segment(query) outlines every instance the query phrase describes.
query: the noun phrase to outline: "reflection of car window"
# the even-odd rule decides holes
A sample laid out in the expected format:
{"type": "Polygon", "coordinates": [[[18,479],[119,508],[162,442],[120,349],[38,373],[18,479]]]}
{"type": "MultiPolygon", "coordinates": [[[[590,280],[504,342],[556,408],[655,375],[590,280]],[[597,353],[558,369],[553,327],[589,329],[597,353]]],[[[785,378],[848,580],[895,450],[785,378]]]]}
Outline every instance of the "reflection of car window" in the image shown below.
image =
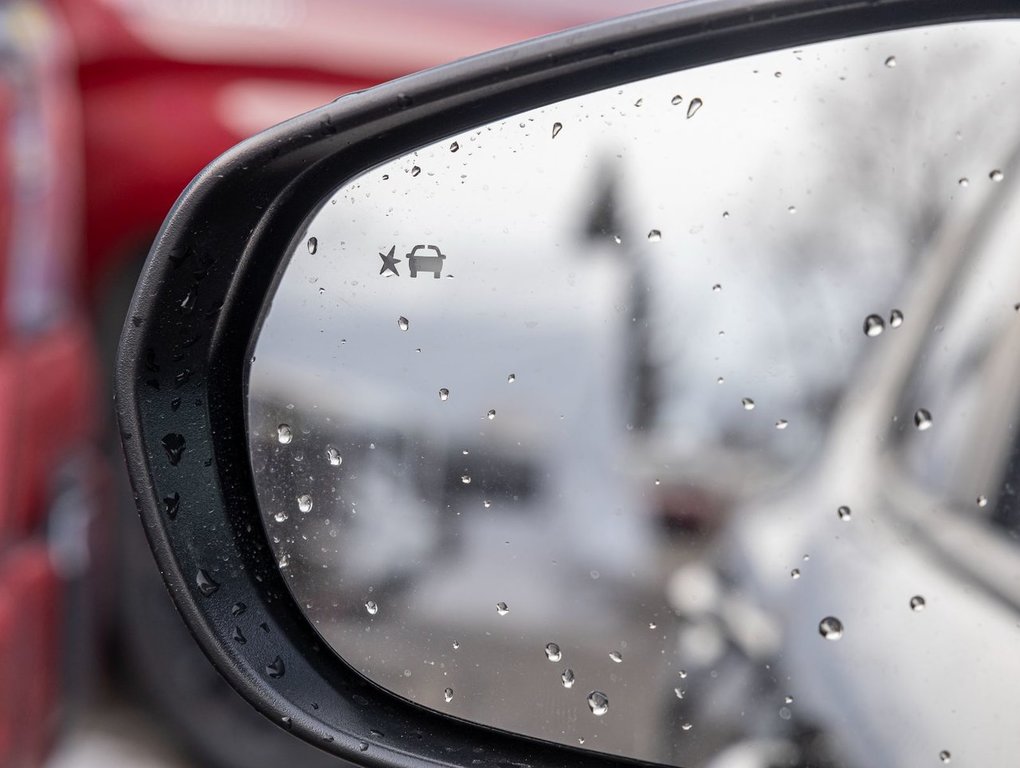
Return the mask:
{"type": "Polygon", "coordinates": [[[928,491],[946,497],[957,507],[979,514],[1017,535],[1020,512],[1017,483],[1011,482],[1015,469],[1020,469],[1020,450],[1015,423],[1020,411],[1020,393],[1015,385],[1020,366],[1020,338],[1014,289],[1020,276],[1020,263],[1015,254],[1020,235],[1020,197],[1014,185],[1004,186],[990,196],[958,255],[959,267],[928,326],[914,371],[900,399],[895,425],[898,453],[914,478],[928,491]],[[933,427],[914,436],[917,409],[925,409],[932,414],[933,427]]]}

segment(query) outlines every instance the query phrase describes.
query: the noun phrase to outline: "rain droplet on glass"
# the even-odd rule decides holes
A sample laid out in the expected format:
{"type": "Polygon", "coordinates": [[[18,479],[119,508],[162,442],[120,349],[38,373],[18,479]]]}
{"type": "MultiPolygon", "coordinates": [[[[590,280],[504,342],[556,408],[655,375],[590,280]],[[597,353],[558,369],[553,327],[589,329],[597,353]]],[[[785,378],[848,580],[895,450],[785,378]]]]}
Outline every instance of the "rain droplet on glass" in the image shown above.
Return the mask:
{"type": "Polygon", "coordinates": [[[849,506],[844,505],[837,508],[837,514],[840,520],[847,521],[851,520],[851,510],[849,506]]]}
{"type": "Polygon", "coordinates": [[[559,662],[562,658],[562,652],[558,644],[551,642],[546,644],[545,649],[545,655],[550,662],[559,662]]]}
{"type": "Polygon", "coordinates": [[[703,104],[703,100],[698,97],[694,97],[689,103],[686,115],[687,119],[691,118],[699,111],[703,104]]]}
{"type": "Polygon", "coordinates": [[[317,245],[318,245],[316,237],[310,237],[307,241],[307,248],[309,253],[314,255],[317,251],[317,245]]]}
{"type": "Polygon", "coordinates": [[[338,450],[334,447],[327,447],[326,455],[331,466],[340,466],[342,463],[342,457],[338,450]]]}
{"type": "Polygon", "coordinates": [[[552,138],[554,139],[558,136],[561,131],[563,126],[560,122],[554,122],[552,128],[552,138]]]}
{"type": "Polygon", "coordinates": [[[444,689],[444,700],[448,703],[452,701],[454,694],[453,689],[449,687],[444,689]]]}
{"type": "Polygon", "coordinates": [[[755,408],[755,402],[750,398],[744,398],[740,401],[744,410],[750,411],[755,408]]]}
{"type": "Polygon", "coordinates": [[[622,663],[623,659],[622,654],[618,651],[614,650],[609,653],[609,657],[613,662],[618,663],[622,663]]]}
{"type": "Polygon", "coordinates": [[[501,601],[496,604],[496,610],[498,615],[502,616],[506,615],[509,611],[507,603],[501,601]]]}
{"type": "Polygon", "coordinates": [[[924,431],[928,429],[932,426],[933,422],[930,412],[923,408],[917,410],[914,415],[914,421],[916,428],[920,431],[924,431]]]}
{"type": "Polygon", "coordinates": [[[881,334],[885,328],[885,323],[882,317],[876,314],[870,314],[865,318],[863,326],[864,333],[869,337],[875,337],[881,334]]]}
{"type": "Polygon", "coordinates": [[[1004,175],[1002,171],[998,169],[994,169],[989,174],[989,178],[994,182],[1000,182],[1004,179],[1004,175]]]}
{"type": "Polygon", "coordinates": [[[661,240],[661,231],[657,229],[651,229],[647,235],[647,239],[652,242],[657,242],[661,240]]]}
{"type": "Polygon", "coordinates": [[[903,323],[904,317],[902,312],[897,309],[893,309],[890,314],[890,319],[889,323],[890,327],[895,328],[899,328],[903,323]]]}
{"type": "Polygon", "coordinates": [[[306,494],[298,495],[297,501],[298,507],[300,512],[305,513],[310,512],[313,506],[313,501],[310,495],[306,494]]]}
{"type": "Polygon", "coordinates": [[[592,713],[596,716],[603,716],[608,712],[609,704],[608,696],[600,691],[595,690],[588,693],[587,702],[592,713]]]}
{"type": "Polygon", "coordinates": [[[897,64],[896,56],[888,56],[885,60],[884,65],[888,68],[895,68],[897,64]]]}
{"type": "Polygon", "coordinates": [[[444,387],[439,389],[439,397],[441,401],[447,401],[449,397],[449,389],[444,387]]]}
{"type": "Polygon", "coordinates": [[[681,95],[677,94],[671,98],[671,104],[675,106],[681,104],[683,100],[681,95]]]}
{"type": "Polygon", "coordinates": [[[293,432],[290,426],[286,424],[279,424],[277,431],[277,436],[279,443],[287,445],[292,442],[293,436],[293,432]]]}
{"type": "Polygon", "coordinates": [[[398,326],[401,331],[407,331],[409,327],[409,322],[407,318],[401,315],[398,319],[398,326]]]}
{"type": "Polygon", "coordinates": [[[843,626],[841,622],[837,617],[829,616],[822,619],[818,626],[819,634],[825,639],[834,641],[840,639],[843,635],[843,626]]]}
{"type": "Polygon", "coordinates": [[[561,673],[561,682],[564,688],[570,689],[574,685],[575,679],[575,675],[572,669],[568,668],[561,673]]]}
{"type": "Polygon", "coordinates": [[[365,604],[365,608],[369,615],[376,615],[379,609],[377,603],[372,600],[368,600],[365,604]]]}
{"type": "Polygon", "coordinates": [[[916,595],[910,598],[909,604],[912,611],[918,612],[923,610],[926,606],[926,602],[924,597],[920,595],[916,595]]]}

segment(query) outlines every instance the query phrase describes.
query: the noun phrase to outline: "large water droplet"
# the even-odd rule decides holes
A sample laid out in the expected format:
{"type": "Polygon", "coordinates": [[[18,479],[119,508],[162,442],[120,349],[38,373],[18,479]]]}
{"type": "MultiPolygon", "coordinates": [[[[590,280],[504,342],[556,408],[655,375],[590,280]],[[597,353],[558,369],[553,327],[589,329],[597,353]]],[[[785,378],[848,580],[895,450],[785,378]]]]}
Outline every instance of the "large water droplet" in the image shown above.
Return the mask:
{"type": "Polygon", "coordinates": [[[609,653],[609,657],[613,662],[618,663],[622,663],[623,659],[622,654],[618,651],[614,650],[609,653]]]}
{"type": "Polygon", "coordinates": [[[608,712],[609,704],[608,696],[600,691],[595,690],[588,693],[587,702],[590,709],[595,716],[603,716],[608,712]]]}
{"type": "Polygon", "coordinates": [[[775,428],[778,430],[785,430],[788,426],[788,421],[785,419],[779,419],[775,424],[775,428]]]}
{"type": "Polygon", "coordinates": [[[487,413],[486,415],[487,419],[492,420],[494,420],[496,413],[495,409],[490,409],[487,413]]]}
{"type": "Polygon", "coordinates": [[[695,96],[690,102],[687,111],[686,115],[687,119],[691,118],[699,111],[703,104],[703,100],[695,96]]]}
{"type": "Polygon", "coordinates": [[[418,165],[414,165],[411,170],[411,173],[412,177],[416,177],[421,173],[421,169],[418,165]]]}
{"type": "Polygon", "coordinates": [[[560,122],[554,122],[552,128],[552,138],[555,139],[559,134],[563,127],[560,122]]]}
{"type": "Polygon", "coordinates": [[[939,758],[942,763],[947,764],[951,761],[951,753],[947,750],[942,750],[939,754],[939,758]]]}
{"type": "Polygon", "coordinates": [[[968,187],[969,185],[969,179],[966,177],[962,177],[958,179],[958,185],[961,187],[968,187]]]}
{"type": "Polygon", "coordinates": [[[161,442],[171,465],[175,466],[179,464],[186,446],[185,438],[180,433],[168,433],[162,438],[161,442]]]}
{"type": "Polygon", "coordinates": [[[510,383],[514,383],[516,380],[516,376],[514,373],[510,373],[507,378],[507,382],[510,383]]]}
{"type": "Polygon", "coordinates": [[[837,508],[837,514],[840,520],[847,521],[851,520],[851,510],[849,506],[844,505],[837,508]]]}
{"type": "Polygon", "coordinates": [[[293,439],[293,432],[290,426],[282,422],[278,427],[277,432],[278,442],[285,445],[291,443],[293,439]]]}
{"type": "Polygon", "coordinates": [[[790,573],[791,577],[791,578],[795,580],[800,578],[801,574],[799,568],[793,568],[790,573]]]}
{"type": "Polygon", "coordinates": [[[204,569],[199,569],[196,574],[195,581],[198,588],[203,596],[208,597],[214,594],[219,589],[219,585],[204,569]]]}
{"type": "Polygon", "coordinates": [[[300,512],[305,513],[310,512],[313,506],[313,501],[310,495],[306,494],[301,494],[297,499],[298,508],[300,512]]]}
{"type": "Polygon", "coordinates": [[[928,429],[932,426],[933,422],[930,412],[923,408],[917,410],[914,415],[914,421],[916,428],[920,431],[924,431],[928,429]]]}
{"type": "Polygon", "coordinates": [[[977,506],[982,508],[987,506],[988,501],[986,496],[982,495],[979,495],[976,500],[977,506]]]}
{"type": "Polygon", "coordinates": [[[334,447],[327,447],[326,455],[331,466],[340,466],[342,463],[342,457],[338,450],[334,447]]]}
{"type": "Polygon", "coordinates": [[[884,63],[887,68],[895,68],[897,64],[896,57],[891,55],[886,58],[884,63]]]}
{"type": "Polygon", "coordinates": [[[652,242],[657,242],[661,241],[661,231],[657,229],[651,229],[647,235],[647,239],[652,242]]]}
{"type": "Polygon", "coordinates": [[[677,94],[671,98],[671,104],[675,106],[680,104],[683,100],[681,95],[677,94]]]}
{"type": "Polygon", "coordinates": [[[401,315],[398,319],[398,328],[402,331],[407,331],[409,327],[409,322],[407,318],[401,315]]]}
{"type": "Polygon", "coordinates": [[[911,609],[916,612],[922,611],[926,606],[926,602],[924,597],[920,595],[916,595],[910,598],[909,604],[911,609]]]}
{"type": "Polygon", "coordinates": [[[444,700],[448,703],[452,701],[454,694],[452,687],[448,687],[444,689],[444,700]]]}
{"type": "Polygon", "coordinates": [[[996,169],[990,172],[989,177],[993,182],[1000,182],[1004,179],[1004,175],[1002,171],[998,169],[996,169]]]}
{"type": "Polygon", "coordinates": [[[314,255],[317,251],[317,245],[318,245],[316,237],[310,237],[307,241],[307,248],[309,253],[314,255]]]}
{"type": "Polygon", "coordinates": [[[865,318],[863,326],[864,333],[869,337],[875,337],[881,334],[885,328],[885,323],[882,317],[876,314],[871,314],[865,318]]]}
{"type": "Polygon", "coordinates": [[[835,617],[829,616],[822,619],[818,626],[819,634],[826,639],[834,641],[840,639],[843,635],[843,626],[840,620],[835,617]]]}
{"type": "Polygon", "coordinates": [[[449,389],[444,387],[439,389],[439,396],[441,401],[447,401],[449,397],[449,389]]]}
{"type": "Polygon", "coordinates": [[[365,604],[365,608],[369,615],[376,615],[379,609],[377,603],[371,600],[367,600],[365,604]]]}
{"type": "Polygon", "coordinates": [[[755,409],[755,402],[750,398],[742,398],[741,402],[743,409],[749,411],[755,409]]]}
{"type": "Polygon", "coordinates": [[[892,328],[897,328],[901,326],[903,322],[904,318],[903,313],[897,309],[893,309],[890,314],[890,319],[889,323],[892,328]]]}
{"type": "Polygon", "coordinates": [[[282,659],[277,655],[272,663],[266,666],[266,672],[271,678],[278,679],[282,677],[285,673],[285,665],[282,659]]]}
{"type": "Polygon", "coordinates": [[[506,615],[509,611],[507,604],[501,601],[496,604],[496,608],[498,615],[502,616],[506,615]]]}
{"type": "Polygon", "coordinates": [[[451,143],[450,147],[450,151],[453,152],[457,152],[459,149],[459,142],[455,141],[451,143]]]}
{"type": "Polygon", "coordinates": [[[545,653],[548,660],[552,662],[559,662],[562,658],[562,652],[558,644],[551,642],[545,645],[545,653]]]}

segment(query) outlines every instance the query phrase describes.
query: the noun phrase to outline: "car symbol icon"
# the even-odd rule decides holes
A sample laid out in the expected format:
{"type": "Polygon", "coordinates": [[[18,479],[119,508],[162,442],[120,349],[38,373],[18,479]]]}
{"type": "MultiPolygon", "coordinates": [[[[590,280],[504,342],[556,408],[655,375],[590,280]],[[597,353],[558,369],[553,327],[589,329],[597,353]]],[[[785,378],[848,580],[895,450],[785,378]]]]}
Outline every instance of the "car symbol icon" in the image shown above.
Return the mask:
{"type": "Polygon", "coordinates": [[[413,247],[410,253],[405,255],[411,278],[416,278],[418,272],[431,272],[435,279],[440,278],[444,260],[446,256],[440,252],[439,246],[419,244],[413,247]],[[432,251],[435,255],[430,255],[427,251],[432,251]]]}

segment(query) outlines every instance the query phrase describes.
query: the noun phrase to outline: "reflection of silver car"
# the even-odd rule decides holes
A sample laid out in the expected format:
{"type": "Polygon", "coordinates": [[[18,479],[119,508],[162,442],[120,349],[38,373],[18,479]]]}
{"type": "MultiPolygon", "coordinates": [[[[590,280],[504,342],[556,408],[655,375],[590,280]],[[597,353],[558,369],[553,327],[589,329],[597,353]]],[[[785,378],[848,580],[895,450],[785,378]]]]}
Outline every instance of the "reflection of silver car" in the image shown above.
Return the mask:
{"type": "MultiPolygon", "coordinates": [[[[794,492],[774,502],[750,505],[732,519],[723,571],[731,593],[749,599],[781,627],[782,638],[769,659],[743,658],[749,669],[769,663],[777,715],[770,727],[772,734],[822,733],[829,752],[847,766],[924,766],[963,757],[968,765],[1011,765],[1020,753],[1020,732],[1003,724],[1020,709],[1020,656],[1015,651],[1020,614],[1020,470],[1020,334],[1014,308],[1020,268],[1015,252],[1020,235],[1020,188],[1015,184],[990,192],[987,201],[943,227],[919,263],[902,305],[905,322],[880,336],[832,422],[827,447],[814,474],[794,492]],[[825,617],[835,617],[843,624],[841,633],[826,632],[825,617]]],[[[733,658],[711,660],[712,669],[730,664],[729,678],[742,674],[733,658]]]]}
{"type": "Polygon", "coordinates": [[[438,246],[432,245],[419,245],[414,246],[409,254],[405,254],[411,277],[416,278],[419,271],[432,273],[433,278],[438,279],[441,275],[442,268],[446,257],[440,250],[438,246]],[[427,255],[427,251],[433,251],[435,255],[427,255]]]}

